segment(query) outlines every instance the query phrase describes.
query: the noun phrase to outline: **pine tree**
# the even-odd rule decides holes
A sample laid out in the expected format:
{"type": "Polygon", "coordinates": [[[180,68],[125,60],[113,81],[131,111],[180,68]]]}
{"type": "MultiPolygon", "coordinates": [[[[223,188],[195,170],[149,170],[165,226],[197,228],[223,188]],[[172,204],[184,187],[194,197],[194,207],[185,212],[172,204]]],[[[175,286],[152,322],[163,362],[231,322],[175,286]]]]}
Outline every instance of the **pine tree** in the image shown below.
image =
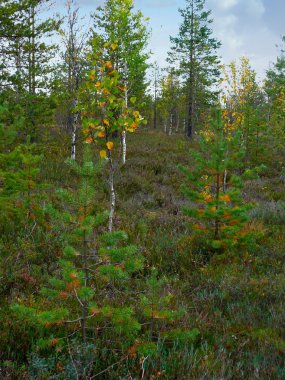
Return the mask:
{"type": "Polygon", "coordinates": [[[15,102],[20,102],[25,110],[25,122],[26,136],[30,135],[33,140],[35,137],[37,124],[39,120],[46,122],[45,114],[49,104],[45,95],[46,90],[50,88],[51,74],[53,70],[51,65],[51,61],[55,54],[55,45],[50,45],[46,42],[48,38],[52,36],[58,28],[60,23],[58,20],[50,18],[43,21],[39,16],[42,5],[49,3],[49,0],[5,0],[1,3],[0,32],[1,48],[2,48],[0,60],[0,76],[3,88],[12,90],[15,95],[15,102]]]}
{"type": "Polygon", "coordinates": [[[157,109],[158,91],[158,85],[159,81],[160,69],[156,61],[155,64],[153,66],[153,71],[154,69],[153,76],[154,93],[153,104],[153,128],[156,129],[157,129],[157,109]]]}
{"type": "Polygon", "coordinates": [[[109,216],[103,211],[98,211],[94,205],[95,194],[94,181],[101,167],[94,165],[90,157],[90,146],[85,145],[85,156],[82,166],[70,159],[68,163],[79,179],[80,183],[78,190],[74,192],[66,189],[58,190],[58,196],[62,203],[63,209],[50,204],[46,210],[54,227],[64,225],[65,231],[62,237],[62,255],[59,261],[59,267],[54,276],[49,278],[49,286],[41,289],[41,294],[44,298],[44,305],[39,301],[38,305],[31,307],[24,304],[15,304],[12,309],[20,316],[39,329],[44,326],[50,330],[44,330],[42,339],[37,342],[42,348],[51,345],[63,344],[67,333],[74,334],[80,330],[82,341],[86,344],[87,338],[96,337],[100,334],[100,327],[108,323],[114,334],[126,336],[121,346],[130,344],[141,327],[139,323],[134,316],[134,311],[127,301],[122,305],[120,300],[114,299],[114,294],[127,288],[131,276],[143,268],[143,259],[134,246],[126,244],[128,239],[127,235],[122,231],[115,231],[111,233],[106,233],[103,226],[109,216]]]}
{"type": "Polygon", "coordinates": [[[16,121],[12,120],[8,113],[10,112],[9,107],[5,104],[0,110],[0,205],[2,210],[0,224],[5,229],[5,219],[10,215],[12,218],[18,214],[19,218],[24,218],[26,211],[28,218],[31,216],[34,193],[36,186],[36,180],[39,173],[39,164],[42,158],[37,152],[36,145],[31,143],[29,136],[25,144],[17,144],[17,131],[25,121],[22,117],[16,121]],[[22,206],[21,206],[16,202],[20,202],[22,206]],[[22,211],[19,213],[19,208],[22,211]]]}
{"type": "MultiPolygon", "coordinates": [[[[191,150],[191,156],[193,160],[193,170],[182,166],[180,168],[187,178],[188,184],[183,186],[183,192],[187,198],[191,201],[190,206],[184,207],[184,212],[189,218],[192,237],[196,236],[203,239],[204,244],[209,251],[215,250],[223,251],[236,246],[241,243],[250,243],[253,232],[247,226],[247,222],[249,221],[248,212],[251,207],[249,204],[244,204],[241,192],[243,185],[242,177],[238,175],[238,170],[243,164],[243,158],[245,154],[245,150],[240,146],[240,134],[237,133],[228,138],[225,131],[220,112],[219,111],[217,119],[213,121],[209,130],[202,135],[199,144],[199,150],[191,150]],[[225,187],[225,180],[229,181],[225,187]]],[[[248,170],[246,176],[253,175],[248,170]]]]}
{"type": "Polygon", "coordinates": [[[212,91],[213,85],[217,82],[219,75],[219,59],[216,53],[221,44],[212,35],[212,31],[210,27],[212,20],[210,19],[211,11],[205,11],[205,0],[186,0],[186,5],[185,9],[180,9],[180,13],[183,19],[180,27],[178,37],[170,37],[172,45],[168,58],[168,62],[174,67],[179,67],[178,71],[183,79],[185,83],[187,94],[187,136],[193,139],[197,124],[197,119],[204,108],[209,106],[214,101],[216,101],[216,94],[212,91]]]}
{"type": "MultiPolygon", "coordinates": [[[[50,246],[50,236],[46,227],[43,210],[43,205],[45,198],[43,190],[44,186],[40,180],[40,165],[43,157],[39,153],[39,147],[31,143],[28,137],[25,143],[19,143],[18,133],[25,121],[23,117],[17,117],[17,110],[14,107],[12,113],[10,106],[6,104],[0,108],[0,206],[1,210],[0,217],[0,275],[3,281],[1,292],[5,290],[6,294],[15,294],[19,289],[36,284],[41,276],[45,266],[50,261],[49,250],[46,245],[50,246]],[[15,119],[11,115],[15,112],[15,119]]],[[[18,111],[21,115],[21,110],[18,111]]]]}
{"type": "MultiPolygon", "coordinates": [[[[267,71],[264,89],[267,96],[266,109],[267,118],[267,122],[269,126],[269,132],[266,137],[271,140],[268,145],[271,151],[273,145],[274,146],[277,147],[278,151],[283,152],[284,142],[284,132],[285,110],[285,51],[283,46],[280,54],[273,66],[267,71]]],[[[285,37],[283,37],[281,42],[285,43],[285,37]]]]}
{"type": "Polygon", "coordinates": [[[164,131],[170,135],[175,131],[177,131],[177,127],[179,124],[180,111],[179,107],[181,98],[181,87],[177,75],[174,70],[170,70],[165,77],[162,78],[160,83],[161,91],[160,89],[159,107],[158,105],[160,115],[163,119],[164,131]]]}

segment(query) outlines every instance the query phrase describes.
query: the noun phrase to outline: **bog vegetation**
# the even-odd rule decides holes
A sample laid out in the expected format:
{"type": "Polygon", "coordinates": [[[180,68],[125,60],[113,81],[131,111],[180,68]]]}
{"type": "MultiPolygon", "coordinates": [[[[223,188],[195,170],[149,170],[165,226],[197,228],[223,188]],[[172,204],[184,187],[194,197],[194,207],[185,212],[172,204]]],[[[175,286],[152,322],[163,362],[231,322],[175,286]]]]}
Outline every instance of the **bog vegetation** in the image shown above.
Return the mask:
{"type": "Polygon", "coordinates": [[[248,58],[242,57],[228,65],[222,65],[219,56],[220,42],[213,37],[211,14],[204,0],[185,0],[185,7],[181,11],[181,25],[177,36],[172,36],[166,69],[161,69],[158,63],[151,65],[148,43],[150,35],[149,20],[134,8],[133,0],[107,0],[95,10],[90,21],[81,19],[80,12],[74,0],[67,0],[65,16],[48,18],[46,8],[53,5],[49,0],[2,0],[0,4],[0,344],[0,379],[150,379],[285,379],[284,295],[285,291],[285,193],[284,182],[285,58],[282,50],[263,81],[259,82],[248,58]]]}

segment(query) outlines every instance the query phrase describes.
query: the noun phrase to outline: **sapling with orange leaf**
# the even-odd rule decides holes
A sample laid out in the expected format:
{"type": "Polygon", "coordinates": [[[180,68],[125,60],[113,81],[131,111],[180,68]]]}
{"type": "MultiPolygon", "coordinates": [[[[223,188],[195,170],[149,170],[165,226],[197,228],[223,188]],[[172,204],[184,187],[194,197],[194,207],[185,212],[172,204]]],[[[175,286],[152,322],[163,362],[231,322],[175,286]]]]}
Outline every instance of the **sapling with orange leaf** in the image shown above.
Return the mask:
{"type": "MultiPolygon", "coordinates": [[[[37,334],[42,336],[38,343],[42,348],[49,347],[55,342],[57,346],[62,346],[68,334],[75,336],[81,333],[81,339],[84,344],[90,339],[96,339],[102,326],[108,326],[108,331],[112,331],[112,335],[125,336],[120,345],[130,344],[141,328],[133,309],[130,305],[126,295],[119,301],[112,296],[113,292],[120,293],[128,289],[130,278],[143,267],[143,258],[137,251],[136,247],[128,244],[128,235],[122,231],[105,232],[104,227],[108,218],[108,213],[99,210],[94,202],[95,196],[94,184],[101,166],[92,164],[89,144],[85,144],[85,152],[82,166],[70,159],[68,163],[70,168],[79,179],[80,187],[74,191],[67,189],[61,189],[57,192],[58,198],[57,205],[48,205],[45,211],[55,227],[60,228],[64,226],[62,236],[62,252],[57,270],[49,277],[48,284],[40,292],[42,297],[38,296],[37,301],[29,304],[25,302],[13,305],[12,309],[17,316],[36,328],[37,334]],[[112,289],[112,295],[108,295],[108,289],[112,289]]],[[[104,335],[99,337],[104,341],[104,335]]]]}
{"type": "MultiPolygon", "coordinates": [[[[248,212],[252,205],[244,203],[241,191],[243,184],[243,177],[238,175],[239,168],[243,166],[243,158],[245,154],[245,150],[240,146],[240,136],[238,132],[232,134],[230,140],[225,133],[221,112],[218,112],[216,119],[212,121],[211,126],[207,133],[201,136],[199,143],[199,150],[190,150],[193,161],[193,168],[190,169],[182,166],[180,168],[187,178],[187,184],[184,184],[182,189],[184,194],[191,202],[189,206],[184,207],[183,211],[189,218],[189,223],[191,227],[191,235],[202,238],[207,250],[212,251],[223,251],[236,246],[240,243],[249,243],[254,232],[247,228],[247,223],[249,220],[248,212]],[[226,189],[224,185],[224,179],[225,173],[228,173],[226,189]]],[[[248,177],[252,172],[248,170],[245,173],[248,177]]]]}

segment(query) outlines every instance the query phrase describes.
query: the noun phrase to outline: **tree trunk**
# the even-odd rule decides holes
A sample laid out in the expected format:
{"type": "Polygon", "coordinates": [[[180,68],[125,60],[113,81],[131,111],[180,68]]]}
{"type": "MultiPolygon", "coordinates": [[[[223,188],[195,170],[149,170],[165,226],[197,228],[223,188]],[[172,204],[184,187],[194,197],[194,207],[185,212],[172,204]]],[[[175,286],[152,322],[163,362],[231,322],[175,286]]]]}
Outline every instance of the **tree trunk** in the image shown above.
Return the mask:
{"type": "Polygon", "coordinates": [[[154,129],[158,128],[157,127],[157,72],[155,67],[155,82],[154,99],[154,129]]]}
{"type": "Polygon", "coordinates": [[[113,228],[113,222],[115,210],[116,202],[116,195],[114,187],[114,171],[113,162],[111,156],[111,152],[109,151],[108,150],[109,169],[109,176],[110,196],[110,203],[109,224],[109,232],[112,232],[113,228]]]}
{"type": "Polygon", "coordinates": [[[190,56],[190,62],[189,83],[189,100],[188,115],[187,132],[187,136],[192,139],[193,137],[194,130],[195,126],[194,122],[195,112],[195,103],[194,82],[194,74],[195,76],[194,69],[194,4],[192,1],[191,27],[191,40],[190,45],[191,43],[190,56]]]}
{"type": "Polygon", "coordinates": [[[77,126],[74,122],[73,128],[71,142],[71,159],[75,161],[76,159],[76,148],[77,132],[77,126]]]}
{"type": "Polygon", "coordinates": [[[125,165],[126,161],[126,153],[127,149],[126,142],[126,131],[123,131],[121,135],[122,147],[122,164],[125,165]]]}
{"type": "Polygon", "coordinates": [[[167,133],[167,121],[165,118],[164,125],[164,131],[166,135],[167,133]]]}
{"type": "MultiPolygon", "coordinates": [[[[71,146],[71,159],[75,161],[76,159],[76,150],[77,134],[78,126],[79,114],[76,110],[72,119],[72,127],[71,146]]],[[[77,102],[75,99],[74,104],[75,108],[77,106],[77,102]]]]}
{"type": "MultiPolygon", "coordinates": [[[[121,135],[122,151],[122,164],[125,165],[126,161],[127,148],[126,139],[126,131],[124,130],[121,135]]],[[[128,84],[127,79],[125,81],[125,104],[126,110],[128,107],[128,87],[127,89],[128,84]]],[[[128,78],[127,77],[127,61],[125,64],[125,78],[128,78]]]]}
{"type": "MultiPolygon", "coordinates": [[[[216,177],[216,212],[218,211],[219,207],[220,188],[220,174],[218,173],[216,177]]],[[[216,215],[215,222],[215,226],[214,239],[217,240],[219,239],[220,226],[219,219],[216,215]]]]}
{"type": "Polygon", "coordinates": [[[224,172],[223,185],[223,192],[225,193],[227,190],[227,179],[228,173],[226,168],[224,172]]]}
{"type": "Polygon", "coordinates": [[[177,112],[176,128],[176,130],[177,134],[179,131],[179,121],[180,123],[179,117],[179,113],[177,112]]]}
{"type": "Polygon", "coordinates": [[[173,115],[171,112],[170,119],[169,132],[169,136],[173,135],[172,134],[173,128],[173,115]]]}

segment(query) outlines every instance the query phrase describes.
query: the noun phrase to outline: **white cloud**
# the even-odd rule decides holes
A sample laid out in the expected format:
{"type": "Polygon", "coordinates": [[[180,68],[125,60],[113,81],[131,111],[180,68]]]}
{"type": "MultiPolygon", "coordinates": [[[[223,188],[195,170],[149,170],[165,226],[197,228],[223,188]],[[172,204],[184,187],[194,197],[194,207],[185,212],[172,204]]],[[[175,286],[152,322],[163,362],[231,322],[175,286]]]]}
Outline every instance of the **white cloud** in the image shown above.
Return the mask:
{"type": "Polygon", "coordinates": [[[154,8],[154,7],[158,8],[173,7],[177,5],[177,4],[176,0],[148,0],[150,1],[142,0],[135,0],[135,4],[136,4],[140,7],[145,6],[154,8]]]}
{"type": "Polygon", "coordinates": [[[265,7],[262,0],[247,0],[245,1],[246,7],[246,9],[248,13],[257,18],[260,18],[265,12],[265,7]]]}
{"type": "Polygon", "coordinates": [[[213,4],[217,6],[222,10],[224,11],[228,10],[232,8],[238,4],[239,0],[213,0],[213,4]]]}

